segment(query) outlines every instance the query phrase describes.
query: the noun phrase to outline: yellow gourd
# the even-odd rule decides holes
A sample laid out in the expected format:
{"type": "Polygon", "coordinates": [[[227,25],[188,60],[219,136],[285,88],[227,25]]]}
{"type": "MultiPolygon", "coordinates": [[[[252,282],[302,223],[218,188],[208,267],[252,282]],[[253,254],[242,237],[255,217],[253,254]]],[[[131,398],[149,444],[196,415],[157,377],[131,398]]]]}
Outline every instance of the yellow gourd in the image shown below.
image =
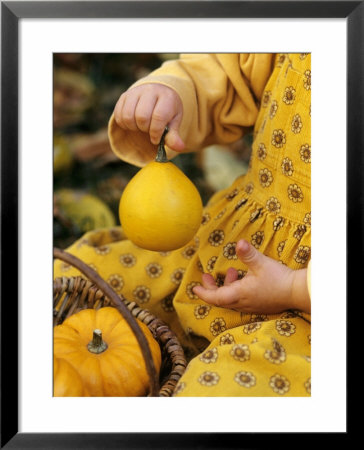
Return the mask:
{"type": "MultiPolygon", "coordinates": [[[[61,325],[57,325],[54,329],[54,357],[65,359],[80,375],[85,391],[85,396],[143,396],[147,394],[149,387],[149,379],[143,355],[136,338],[128,323],[115,307],[104,307],[97,310],[93,309],[85,309],[68,317],[61,325]]],[[[138,320],[139,325],[147,340],[157,372],[159,373],[161,362],[161,353],[159,345],[146,325],[138,320]]]]}
{"type": "Polygon", "coordinates": [[[54,191],[54,204],[59,210],[60,214],[72,224],[77,226],[81,232],[85,232],[99,228],[114,227],[116,222],[114,215],[108,205],[96,196],[77,190],[64,188],[54,191]]]}
{"type": "Polygon", "coordinates": [[[53,142],[53,165],[54,173],[57,174],[61,172],[67,171],[72,166],[73,160],[73,156],[69,146],[66,140],[63,136],[59,135],[55,135],[53,142]]]}
{"type": "Polygon", "coordinates": [[[145,166],[132,178],[124,190],[119,205],[119,214],[121,225],[128,239],[141,248],[156,251],[168,251],[180,248],[186,244],[193,238],[201,223],[203,206],[199,192],[194,185],[177,166],[167,160],[164,145],[164,137],[169,128],[166,128],[159,145],[156,159],[145,166]]]}

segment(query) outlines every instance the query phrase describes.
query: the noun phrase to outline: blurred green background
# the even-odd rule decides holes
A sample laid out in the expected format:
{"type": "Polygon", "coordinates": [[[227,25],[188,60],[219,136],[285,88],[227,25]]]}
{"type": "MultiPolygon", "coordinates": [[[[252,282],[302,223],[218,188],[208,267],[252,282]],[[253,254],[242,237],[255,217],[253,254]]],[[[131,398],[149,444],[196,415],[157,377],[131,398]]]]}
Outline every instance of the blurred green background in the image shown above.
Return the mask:
{"type": "MultiPolygon", "coordinates": [[[[118,159],[112,152],[108,141],[107,126],[109,118],[120,95],[136,80],[145,76],[167,60],[178,58],[177,54],[96,54],[56,53],[54,57],[54,107],[53,111],[54,129],[54,184],[53,188],[54,196],[53,225],[54,245],[64,249],[81,236],[84,232],[97,228],[119,225],[118,207],[121,194],[128,181],[139,169],[118,159]]],[[[251,149],[251,134],[230,147],[211,146],[198,153],[180,154],[172,161],[193,181],[200,192],[204,205],[215,190],[229,186],[236,176],[246,171],[251,149]]]]}

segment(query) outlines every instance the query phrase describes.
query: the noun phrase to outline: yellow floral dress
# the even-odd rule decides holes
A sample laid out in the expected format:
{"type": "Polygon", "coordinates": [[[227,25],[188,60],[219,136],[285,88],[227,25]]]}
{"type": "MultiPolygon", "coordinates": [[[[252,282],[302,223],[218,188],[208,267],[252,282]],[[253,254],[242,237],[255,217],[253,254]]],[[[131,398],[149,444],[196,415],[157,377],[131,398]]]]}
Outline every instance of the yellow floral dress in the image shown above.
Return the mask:
{"type": "MultiPolygon", "coordinates": [[[[89,232],[68,249],[89,264],[119,293],[152,311],[168,323],[179,336],[190,362],[175,391],[176,396],[309,396],[311,392],[310,348],[311,344],[310,315],[291,310],[275,315],[247,314],[208,305],[193,293],[192,288],[201,282],[202,272],[212,273],[218,285],[223,283],[226,270],[234,266],[242,279],[248,270],[237,257],[235,247],[238,240],[245,237],[261,252],[294,269],[306,268],[311,256],[310,170],[311,162],[310,120],[311,102],[311,71],[309,54],[282,54],[278,55],[209,55],[201,67],[196,54],[175,64],[169,63],[141,82],[162,82],[176,89],[184,100],[184,109],[188,114],[181,127],[181,134],[191,149],[212,141],[229,142],[239,137],[246,127],[254,124],[254,140],[248,173],[236,179],[229,188],[215,194],[205,207],[201,226],[193,240],[186,246],[173,252],[159,253],[140,249],[126,239],[120,227],[89,232]],[[188,97],[191,79],[199,95],[197,107],[188,97]],[[192,123],[196,108],[200,108],[198,129],[192,123]],[[215,76],[206,84],[206,67],[210,67],[215,76]],[[218,125],[225,121],[226,125],[219,130],[218,125]],[[223,94],[215,93],[221,85],[223,94]],[[209,109],[215,112],[211,115],[204,113],[209,109]],[[185,88],[180,82],[187,79],[185,88]],[[235,111],[241,112],[241,121],[235,111]],[[216,83],[216,91],[211,84],[216,83]]],[[[111,118],[110,139],[115,152],[121,154],[120,132],[111,118]]],[[[63,262],[55,262],[54,276],[69,276],[79,273],[63,262]]],[[[132,159],[141,165],[145,163],[135,145],[132,159]]]]}

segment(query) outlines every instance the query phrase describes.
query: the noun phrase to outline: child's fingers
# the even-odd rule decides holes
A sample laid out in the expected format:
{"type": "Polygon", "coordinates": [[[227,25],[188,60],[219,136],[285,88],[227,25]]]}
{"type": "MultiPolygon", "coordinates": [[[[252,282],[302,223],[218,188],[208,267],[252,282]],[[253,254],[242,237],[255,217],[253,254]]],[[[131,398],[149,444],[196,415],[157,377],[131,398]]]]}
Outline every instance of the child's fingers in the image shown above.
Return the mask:
{"type": "Polygon", "coordinates": [[[234,285],[227,286],[223,286],[214,290],[212,289],[206,289],[205,287],[198,285],[193,288],[193,292],[201,299],[207,303],[217,306],[222,307],[231,308],[236,305],[239,300],[239,293],[234,285]]]}
{"type": "Polygon", "coordinates": [[[217,289],[217,286],[213,277],[211,274],[204,273],[202,276],[202,284],[204,288],[209,289],[213,289],[213,290],[217,289]]]}
{"type": "Polygon", "coordinates": [[[236,253],[238,257],[241,261],[247,265],[250,270],[255,271],[259,270],[263,264],[266,258],[263,254],[259,252],[256,248],[247,241],[242,239],[243,240],[239,240],[236,246],[236,253]]]}
{"type": "Polygon", "coordinates": [[[226,273],[226,275],[224,281],[224,285],[227,286],[238,279],[238,272],[235,268],[229,267],[226,273]]]}
{"type": "Polygon", "coordinates": [[[141,132],[149,133],[152,115],[158,98],[155,94],[151,96],[149,95],[147,96],[142,96],[140,97],[135,109],[135,121],[138,128],[141,132]]]}
{"type": "Polygon", "coordinates": [[[183,110],[182,103],[179,97],[174,90],[166,86],[157,84],[144,84],[130,89],[121,95],[114,109],[114,115],[116,123],[125,130],[138,131],[149,133],[151,144],[158,145],[166,126],[168,125],[169,131],[166,136],[165,142],[167,146],[176,151],[182,151],[184,148],[184,143],[179,135],[178,131],[182,120],[183,110]]]}
{"type": "Polygon", "coordinates": [[[149,133],[152,144],[158,145],[164,130],[167,125],[175,115],[175,111],[171,109],[171,104],[169,98],[161,96],[158,99],[153,110],[150,124],[149,133]]]}
{"type": "Polygon", "coordinates": [[[175,115],[169,123],[168,125],[169,129],[169,131],[166,136],[166,145],[172,149],[177,151],[181,151],[184,149],[185,145],[178,132],[180,124],[182,120],[182,112],[180,112],[175,115]]]}
{"type": "Polygon", "coordinates": [[[120,97],[115,106],[114,111],[114,116],[115,120],[119,127],[124,128],[126,128],[126,126],[123,122],[122,117],[122,113],[126,95],[126,93],[123,93],[120,97]]]}
{"type": "Polygon", "coordinates": [[[135,118],[135,111],[140,98],[137,92],[130,91],[125,97],[120,115],[121,127],[133,131],[137,131],[138,127],[135,118]]]}

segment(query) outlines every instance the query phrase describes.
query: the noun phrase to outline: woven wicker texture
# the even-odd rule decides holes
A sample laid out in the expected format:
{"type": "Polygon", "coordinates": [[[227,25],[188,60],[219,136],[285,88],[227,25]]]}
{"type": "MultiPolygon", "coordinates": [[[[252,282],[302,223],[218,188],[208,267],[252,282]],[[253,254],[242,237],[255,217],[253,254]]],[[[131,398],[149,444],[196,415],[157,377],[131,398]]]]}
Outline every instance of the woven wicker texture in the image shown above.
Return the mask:
{"type": "MultiPolygon", "coordinates": [[[[138,320],[146,324],[159,345],[162,353],[162,365],[159,380],[151,380],[151,391],[153,391],[153,381],[157,388],[148,395],[167,397],[171,397],[177,383],[185,371],[187,364],[183,349],[173,331],[161,320],[147,310],[140,307],[134,302],[130,302],[122,296],[118,295],[118,301],[123,303],[131,315],[125,313],[124,309],[114,301],[95,283],[87,279],[80,277],[62,277],[54,279],[53,286],[53,326],[59,325],[68,317],[84,309],[91,308],[97,309],[108,306],[116,307],[128,322],[138,320]]],[[[55,252],[56,257],[62,259],[64,252],[55,252]]],[[[92,269],[88,267],[86,271],[90,274],[92,269]]],[[[84,268],[84,263],[81,262],[81,267],[84,268]]],[[[145,359],[149,356],[143,354],[145,359]]],[[[156,376],[150,373],[150,377],[156,376]]],[[[149,352],[150,361],[152,359],[149,352]]],[[[114,299],[116,294],[113,292],[114,299]]]]}

